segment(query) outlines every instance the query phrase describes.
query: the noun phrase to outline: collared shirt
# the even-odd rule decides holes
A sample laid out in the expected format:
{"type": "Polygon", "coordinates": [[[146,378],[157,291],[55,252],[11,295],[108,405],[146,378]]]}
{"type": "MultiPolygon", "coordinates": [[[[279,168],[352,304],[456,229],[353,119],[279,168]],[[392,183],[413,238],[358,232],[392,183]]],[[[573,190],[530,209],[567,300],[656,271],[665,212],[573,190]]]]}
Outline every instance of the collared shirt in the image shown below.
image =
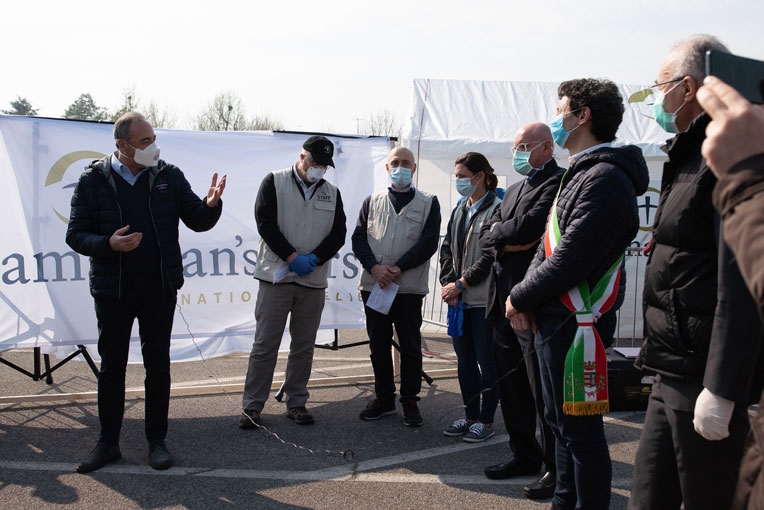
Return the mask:
{"type": "Polygon", "coordinates": [[[489,194],[486,192],[481,198],[476,201],[471,205],[469,205],[469,200],[467,203],[465,219],[465,228],[469,223],[472,217],[489,194]]]}
{"type": "Polygon", "coordinates": [[[120,161],[114,152],[111,156],[111,168],[118,174],[131,186],[133,186],[140,176],[144,173],[149,170],[149,166],[140,170],[137,174],[133,174],[131,170],[120,161]]]}
{"type": "Polygon", "coordinates": [[[572,156],[571,155],[569,159],[570,165],[574,163],[584,155],[594,151],[601,148],[613,146],[611,142],[607,142],[592,146],[572,156]]]}
{"type": "Polygon", "coordinates": [[[520,190],[518,194],[518,199],[525,191],[527,186],[540,172],[553,158],[551,158],[546,161],[538,168],[534,168],[532,172],[527,175],[523,181],[520,190]]]}
{"type": "Polygon", "coordinates": [[[320,181],[318,181],[309,186],[307,186],[297,171],[295,166],[293,166],[292,169],[295,178],[298,183],[303,191],[304,199],[306,202],[310,200],[315,192],[316,186],[320,181]]]}

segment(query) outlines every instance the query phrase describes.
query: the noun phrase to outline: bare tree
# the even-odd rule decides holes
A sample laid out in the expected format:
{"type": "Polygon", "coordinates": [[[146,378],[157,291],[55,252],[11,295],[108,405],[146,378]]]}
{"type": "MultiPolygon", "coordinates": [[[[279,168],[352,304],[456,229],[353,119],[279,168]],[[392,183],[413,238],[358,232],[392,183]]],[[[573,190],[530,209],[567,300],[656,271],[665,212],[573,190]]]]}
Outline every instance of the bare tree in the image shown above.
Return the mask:
{"type": "Polygon", "coordinates": [[[240,97],[231,91],[218,94],[209,105],[207,109],[197,116],[196,121],[196,128],[200,130],[211,131],[239,131],[248,129],[248,124],[240,97]]]}
{"type": "Polygon", "coordinates": [[[151,100],[146,108],[145,107],[143,113],[146,118],[154,127],[172,129],[177,126],[177,114],[167,107],[161,107],[153,100],[151,100]]]}
{"type": "Polygon", "coordinates": [[[400,139],[402,134],[403,125],[396,115],[389,110],[384,109],[368,116],[364,126],[368,134],[375,136],[383,136],[394,137],[400,139]]]}
{"type": "Polygon", "coordinates": [[[122,115],[130,111],[139,111],[140,105],[140,100],[136,94],[134,85],[133,85],[123,91],[123,101],[120,107],[111,114],[110,117],[111,122],[115,122],[122,115]]]}
{"type": "Polygon", "coordinates": [[[121,107],[111,114],[111,122],[116,121],[120,116],[129,111],[135,111],[143,114],[146,119],[151,123],[153,127],[162,128],[174,128],[177,123],[177,115],[167,107],[160,107],[155,100],[151,100],[145,107],[135,91],[135,87],[131,86],[123,91],[123,101],[121,107]]]}
{"type": "Polygon", "coordinates": [[[280,121],[267,115],[253,117],[249,124],[248,130],[259,131],[276,131],[284,129],[283,123],[280,121]]]}

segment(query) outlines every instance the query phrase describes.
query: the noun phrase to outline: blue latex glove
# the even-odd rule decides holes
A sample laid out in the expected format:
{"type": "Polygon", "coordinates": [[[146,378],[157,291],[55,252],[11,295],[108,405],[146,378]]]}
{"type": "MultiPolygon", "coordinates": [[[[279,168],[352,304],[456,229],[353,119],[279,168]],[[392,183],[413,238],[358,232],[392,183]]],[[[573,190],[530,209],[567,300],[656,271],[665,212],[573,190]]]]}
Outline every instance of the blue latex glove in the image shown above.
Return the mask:
{"type": "Polygon", "coordinates": [[[448,308],[447,322],[448,326],[448,335],[454,337],[459,337],[463,335],[463,321],[464,317],[463,312],[463,303],[461,299],[459,299],[456,307],[449,305],[448,308]]]}
{"type": "Polygon", "coordinates": [[[313,253],[306,255],[298,255],[289,265],[290,270],[301,276],[305,276],[312,273],[318,261],[317,257],[313,253]]]}

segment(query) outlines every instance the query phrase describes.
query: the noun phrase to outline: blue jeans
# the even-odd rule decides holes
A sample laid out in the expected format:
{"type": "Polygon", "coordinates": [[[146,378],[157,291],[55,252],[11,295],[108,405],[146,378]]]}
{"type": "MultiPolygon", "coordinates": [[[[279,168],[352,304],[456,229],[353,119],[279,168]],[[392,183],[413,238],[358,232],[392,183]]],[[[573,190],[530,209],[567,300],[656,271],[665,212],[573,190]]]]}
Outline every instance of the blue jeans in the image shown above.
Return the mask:
{"type": "Polygon", "coordinates": [[[458,360],[457,366],[459,382],[467,420],[478,420],[483,423],[492,424],[499,400],[499,393],[496,383],[497,374],[492,346],[492,329],[490,321],[485,318],[485,308],[464,308],[463,332],[462,336],[453,337],[453,344],[458,360]]]}

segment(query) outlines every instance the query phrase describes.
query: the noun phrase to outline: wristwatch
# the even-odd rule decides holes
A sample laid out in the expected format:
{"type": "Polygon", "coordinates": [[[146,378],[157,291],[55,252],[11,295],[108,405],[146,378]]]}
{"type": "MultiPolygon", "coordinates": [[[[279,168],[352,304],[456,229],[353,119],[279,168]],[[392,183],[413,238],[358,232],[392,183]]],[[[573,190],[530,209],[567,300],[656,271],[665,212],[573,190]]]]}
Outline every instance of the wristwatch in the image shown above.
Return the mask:
{"type": "Polygon", "coordinates": [[[462,292],[466,290],[466,287],[461,283],[460,279],[457,279],[455,282],[455,286],[462,292]]]}

